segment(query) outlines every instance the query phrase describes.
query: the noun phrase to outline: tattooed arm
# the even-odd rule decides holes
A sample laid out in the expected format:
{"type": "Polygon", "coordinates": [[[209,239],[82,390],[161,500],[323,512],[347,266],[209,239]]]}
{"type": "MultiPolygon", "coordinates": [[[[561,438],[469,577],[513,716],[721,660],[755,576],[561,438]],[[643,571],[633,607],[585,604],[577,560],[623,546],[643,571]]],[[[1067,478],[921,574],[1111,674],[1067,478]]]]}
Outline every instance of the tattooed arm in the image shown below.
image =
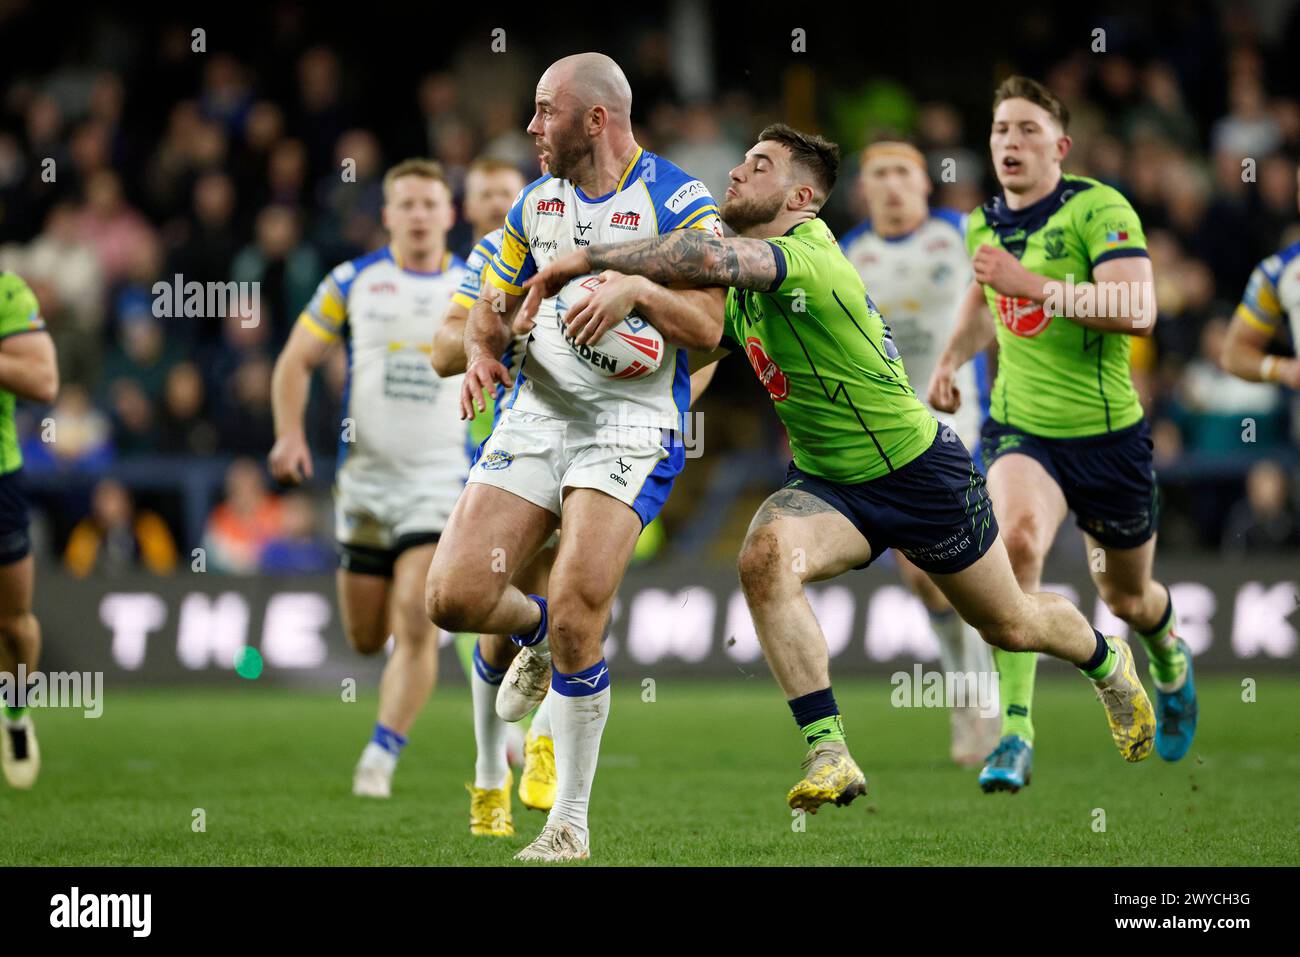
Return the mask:
{"type": "Polygon", "coordinates": [[[725,286],[747,289],[770,289],[779,276],[775,251],[766,241],[746,238],[723,239],[701,230],[678,230],[658,237],[625,243],[596,245],[585,249],[586,258],[593,269],[610,269],[629,274],[640,275],[662,285],[725,286]]]}

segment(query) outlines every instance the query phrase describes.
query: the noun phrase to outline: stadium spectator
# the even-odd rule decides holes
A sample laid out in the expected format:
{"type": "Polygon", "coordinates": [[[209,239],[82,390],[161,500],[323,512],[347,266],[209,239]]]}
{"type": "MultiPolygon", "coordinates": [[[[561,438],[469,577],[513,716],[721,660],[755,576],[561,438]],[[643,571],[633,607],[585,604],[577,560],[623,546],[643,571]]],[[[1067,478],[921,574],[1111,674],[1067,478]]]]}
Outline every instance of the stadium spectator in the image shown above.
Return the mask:
{"type": "Polygon", "coordinates": [[[256,241],[239,252],[232,265],[232,278],[238,282],[257,283],[262,322],[269,323],[274,349],[283,343],[294,320],[310,298],[322,271],[319,256],[313,248],[302,240],[298,213],[290,206],[270,206],[259,212],[256,223],[256,241]]]}
{"type": "Polygon", "coordinates": [[[236,193],[232,178],[223,172],[211,171],[199,176],[194,185],[192,216],[174,221],[170,230],[171,250],[164,278],[170,280],[176,274],[181,274],[183,282],[224,282],[230,277],[231,265],[240,245],[235,222],[236,193]]]}
{"type": "Polygon", "coordinates": [[[177,563],[177,551],[173,538],[164,521],[152,511],[136,509],[126,488],[115,479],[103,479],[94,486],[90,513],[74,527],[64,553],[64,566],[73,577],[82,578],[95,574],[113,576],[141,568],[159,576],[173,573],[177,563]]]}
{"type": "Polygon", "coordinates": [[[262,549],[267,543],[283,532],[283,507],[281,501],[267,491],[262,468],[253,459],[241,458],[234,461],[226,471],[224,500],[212,510],[202,537],[209,569],[239,575],[254,575],[260,567],[262,549]]]}
{"type": "Polygon", "coordinates": [[[106,467],[113,457],[112,428],[109,418],[91,402],[90,395],[84,387],[74,384],[64,384],[48,417],[48,421],[27,435],[22,446],[25,466],[33,470],[40,465],[89,469],[106,467]]]}
{"type": "Polygon", "coordinates": [[[1226,552],[1239,554],[1274,553],[1292,551],[1300,546],[1300,523],[1289,500],[1286,473],[1275,461],[1263,460],[1252,466],[1246,478],[1246,497],[1233,506],[1227,519],[1223,540],[1223,548],[1226,552]]]}
{"type": "Polygon", "coordinates": [[[140,214],[125,201],[119,176],[110,169],[100,169],[91,174],[86,185],[86,204],[76,215],[76,233],[94,248],[106,282],[110,285],[126,277],[140,253],[140,247],[155,241],[154,230],[140,214]]]}
{"type": "Polygon", "coordinates": [[[161,417],[158,434],[158,450],[165,454],[207,457],[218,451],[218,433],[205,414],[207,392],[201,372],[195,362],[185,361],[174,366],[169,370],[165,383],[161,417]]]}
{"type": "Polygon", "coordinates": [[[334,552],[329,543],[319,532],[316,512],[311,500],[304,492],[294,491],[282,495],[283,521],[281,532],[263,545],[260,571],[271,574],[308,574],[332,571],[336,564],[334,552]]]}

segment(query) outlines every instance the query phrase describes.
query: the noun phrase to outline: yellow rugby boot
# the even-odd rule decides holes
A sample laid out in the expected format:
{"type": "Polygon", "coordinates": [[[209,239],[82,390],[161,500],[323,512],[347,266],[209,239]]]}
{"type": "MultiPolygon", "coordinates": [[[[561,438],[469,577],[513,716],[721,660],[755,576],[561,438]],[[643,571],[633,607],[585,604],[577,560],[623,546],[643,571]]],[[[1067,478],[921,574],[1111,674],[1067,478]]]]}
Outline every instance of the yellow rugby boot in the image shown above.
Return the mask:
{"type": "Polygon", "coordinates": [[[1114,670],[1106,678],[1093,681],[1098,698],[1106,709],[1108,722],[1114,743],[1126,761],[1134,763],[1144,760],[1152,753],[1156,726],[1154,707],[1137,674],[1131,649],[1122,638],[1107,637],[1118,658],[1114,670]]]}
{"type": "Polygon", "coordinates": [[[821,804],[832,802],[840,806],[846,806],[867,790],[866,778],[851,757],[845,744],[841,741],[821,742],[810,748],[802,764],[806,776],[787,793],[787,804],[794,809],[804,809],[813,814],[821,804]]]}
{"type": "Polygon", "coordinates": [[[525,757],[519,787],[519,798],[526,808],[548,812],[554,804],[556,789],[556,772],[553,740],[550,736],[536,735],[531,730],[525,740],[525,757]]]}
{"type": "Polygon", "coordinates": [[[502,787],[497,789],[479,788],[469,784],[465,785],[470,794],[470,833],[475,836],[511,837],[515,834],[511,813],[511,792],[513,784],[513,774],[508,768],[506,779],[502,787]]]}

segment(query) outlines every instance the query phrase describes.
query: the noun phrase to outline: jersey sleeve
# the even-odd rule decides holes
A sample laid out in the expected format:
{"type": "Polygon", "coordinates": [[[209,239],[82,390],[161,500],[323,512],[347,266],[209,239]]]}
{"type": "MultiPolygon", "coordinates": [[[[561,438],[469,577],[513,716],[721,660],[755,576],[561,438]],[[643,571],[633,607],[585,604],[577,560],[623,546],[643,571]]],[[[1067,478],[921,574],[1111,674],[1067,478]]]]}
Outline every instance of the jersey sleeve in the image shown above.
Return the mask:
{"type": "Polygon", "coordinates": [[[1115,189],[1103,185],[1095,186],[1083,194],[1076,213],[1076,220],[1092,267],[1112,259],[1136,256],[1147,257],[1145,236],[1140,220],[1127,199],[1115,189]]]}
{"type": "Polygon", "coordinates": [[[1285,313],[1278,295],[1276,281],[1277,267],[1281,263],[1276,256],[1259,264],[1252,272],[1241,301],[1234,312],[1234,318],[1240,318],[1252,327],[1271,335],[1275,334],[1282,325],[1285,318],[1285,313]]]}
{"type": "Polygon", "coordinates": [[[35,295],[25,281],[14,274],[5,274],[0,285],[0,339],[22,333],[44,331],[46,327],[35,295]]]}
{"type": "Polygon", "coordinates": [[[737,295],[736,291],[729,291],[725,304],[723,332],[718,347],[734,351],[743,352],[739,332],[737,327],[738,323],[737,295]]]}
{"type": "MultiPolygon", "coordinates": [[[[776,259],[777,274],[773,283],[766,291],[770,294],[793,302],[799,299],[808,300],[817,288],[817,258],[815,244],[800,236],[788,235],[766,240],[776,259]]],[[[794,311],[808,311],[802,306],[794,311]]]]}
{"type": "Polygon", "coordinates": [[[536,264],[532,256],[526,227],[525,206],[532,190],[546,178],[542,178],[521,191],[508,213],[503,228],[501,243],[497,252],[488,262],[488,267],[484,273],[484,281],[512,296],[523,296],[523,284],[536,273],[536,264]]]}
{"type": "Polygon", "coordinates": [[[467,260],[464,276],[451,298],[452,303],[468,309],[472,307],[481,289],[485,272],[489,267],[491,259],[496,255],[498,248],[492,243],[490,234],[481,238],[471,251],[467,260]]]}
{"type": "Polygon", "coordinates": [[[333,270],[317,287],[311,299],[298,318],[298,323],[324,342],[333,343],[341,337],[343,326],[347,317],[347,290],[356,274],[355,267],[350,263],[344,263],[333,270]]]}
{"type": "Polygon", "coordinates": [[[659,205],[657,212],[659,232],[663,234],[680,229],[697,229],[709,232],[718,237],[722,237],[722,226],[717,205],[708,189],[702,181],[694,179],[685,182],[672,191],[659,205]]]}

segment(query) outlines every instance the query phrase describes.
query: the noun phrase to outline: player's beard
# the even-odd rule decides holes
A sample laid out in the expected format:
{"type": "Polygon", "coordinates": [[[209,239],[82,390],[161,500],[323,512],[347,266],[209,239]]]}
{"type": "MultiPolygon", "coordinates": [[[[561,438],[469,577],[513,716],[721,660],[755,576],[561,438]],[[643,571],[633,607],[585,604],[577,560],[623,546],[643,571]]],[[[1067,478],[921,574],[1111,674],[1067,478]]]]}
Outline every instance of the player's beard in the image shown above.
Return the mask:
{"type": "Polygon", "coordinates": [[[553,135],[551,140],[546,144],[549,148],[546,163],[550,175],[557,179],[573,179],[574,175],[579,172],[583,159],[588,156],[589,145],[581,133],[580,119],[574,123],[571,128],[558,135],[553,135]]]}
{"type": "Polygon", "coordinates": [[[754,227],[770,222],[776,218],[784,204],[784,195],[778,193],[765,198],[757,198],[743,199],[739,197],[725,200],[720,208],[720,216],[724,223],[736,234],[743,234],[754,227]]]}

